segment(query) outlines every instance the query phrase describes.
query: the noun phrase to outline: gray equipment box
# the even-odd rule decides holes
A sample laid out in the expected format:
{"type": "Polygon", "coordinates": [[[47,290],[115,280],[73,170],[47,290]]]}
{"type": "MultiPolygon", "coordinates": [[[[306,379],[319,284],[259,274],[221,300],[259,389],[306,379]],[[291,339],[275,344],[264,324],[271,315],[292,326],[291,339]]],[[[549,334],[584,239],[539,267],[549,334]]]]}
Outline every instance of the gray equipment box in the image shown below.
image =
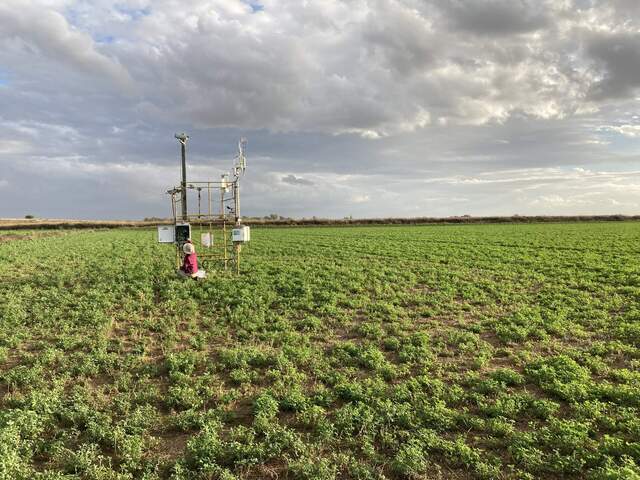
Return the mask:
{"type": "Polygon", "coordinates": [[[191,226],[187,222],[183,224],[175,224],[175,242],[180,244],[185,242],[191,238],[191,226]]]}

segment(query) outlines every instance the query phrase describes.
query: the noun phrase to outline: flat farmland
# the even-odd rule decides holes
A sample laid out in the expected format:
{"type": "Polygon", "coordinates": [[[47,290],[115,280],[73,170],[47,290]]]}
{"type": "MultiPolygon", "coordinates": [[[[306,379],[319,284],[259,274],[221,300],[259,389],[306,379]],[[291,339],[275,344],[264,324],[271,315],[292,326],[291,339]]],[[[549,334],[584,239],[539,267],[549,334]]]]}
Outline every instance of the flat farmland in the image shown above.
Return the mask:
{"type": "Polygon", "coordinates": [[[638,479],[640,470],[640,222],[556,224],[252,229],[252,244],[244,251],[241,276],[211,270],[205,283],[176,278],[172,247],[157,244],[152,230],[64,231],[51,235],[12,235],[0,242],[0,479],[319,479],[520,479],[549,478],[638,479]]]}

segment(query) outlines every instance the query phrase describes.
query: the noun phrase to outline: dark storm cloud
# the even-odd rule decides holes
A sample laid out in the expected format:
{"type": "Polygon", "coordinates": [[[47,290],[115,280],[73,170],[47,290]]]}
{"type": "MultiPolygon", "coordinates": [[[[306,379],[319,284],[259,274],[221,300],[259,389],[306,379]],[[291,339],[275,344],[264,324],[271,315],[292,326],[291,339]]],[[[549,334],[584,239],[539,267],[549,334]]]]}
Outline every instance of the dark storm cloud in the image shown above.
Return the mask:
{"type": "Polygon", "coordinates": [[[634,212],[637,207],[639,122],[636,96],[640,85],[638,2],[626,0],[454,0],[367,0],[311,2],[265,0],[259,8],[238,0],[193,0],[188,9],[175,0],[38,0],[31,2],[4,0],[0,10],[0,216],[21,215],[140,218],[167,214],[168,206],[163,192],[177,181],[179,155],[173,132],[189,131],[189,178],[215,178],[230,167],[239,135],[249,136],[249,169],[242,198],[248,214],[359,216],[445,214],[634,212]]]}
{"type": "Polygon", "coordinates": [[[625,98],[631,96],[640,85],[640,34],[634,33],[624,33],[622,34],[597,34],[590,36],[587,40],[587,52],[596,62],[598,69],[601,73],[602,79],[596,82],[592,86],[591,94],[597,99],[616,98],[625,98]]]}
{"type": "Polygon", "coordinates": [[[311,186],[315,184],[311,181],[304,178],[290,174],[281,178],[281,181],[288,184],[294,185],[311,186]]]}
{"type": "Polygon", "coordinates": [[[545,1],[533,0],[438,0],[437,3],[445,14],[445,18],[457,29],[483,35],[506,35],[526,33],[541,29],[549,25],[551,21],[549,17],[548,5],[545,1]]]}

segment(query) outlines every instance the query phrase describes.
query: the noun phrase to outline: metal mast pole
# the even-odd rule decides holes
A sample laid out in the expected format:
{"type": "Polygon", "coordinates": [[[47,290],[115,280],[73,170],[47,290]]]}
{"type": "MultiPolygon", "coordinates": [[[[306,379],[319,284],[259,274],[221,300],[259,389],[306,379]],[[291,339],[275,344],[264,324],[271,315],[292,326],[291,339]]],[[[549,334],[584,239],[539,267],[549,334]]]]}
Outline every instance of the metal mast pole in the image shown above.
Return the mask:
{"type": "Polygon", "coordinates": [[[175,138],[180,142],[181,146],[182,171],[181,190],[181,200],[182,222],[188,222],[187,197],[186,168],[186,143],[189,138],[189,136],[184,133],[180,134],[175,134],[175,138]]]}
{"type": "Polygon", "coordinates": [[[235,182],[234,183],[234,203],[235,221],[235,225],[239,225],[241,219],[240,212],[240,198],[239,179],[236,178],[235,182]]]}
{"type": "Polygon", "coordinates": [[[181,191],[181,199],[182,219],[185,223],[187,220],[187,202],[186,179],[186,147],[185,142],[181,141],[182,172],[181,191]]]}

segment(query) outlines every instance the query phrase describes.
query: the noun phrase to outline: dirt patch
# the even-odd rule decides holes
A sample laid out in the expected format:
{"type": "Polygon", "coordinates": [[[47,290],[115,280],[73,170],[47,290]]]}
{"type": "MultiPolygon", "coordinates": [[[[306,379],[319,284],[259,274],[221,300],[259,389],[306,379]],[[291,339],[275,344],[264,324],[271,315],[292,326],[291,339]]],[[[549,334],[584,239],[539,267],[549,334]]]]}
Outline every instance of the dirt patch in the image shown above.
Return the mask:
{"type": "Polygon", "coordinates": [[[187,442],[193,435],[193,433],[185,433],[172,431],[170,432],[158,432],[153,434],[153,439],[157,442],[154,451],[163,461],[172,462],[178,459],[184,454],[187,442]]]}
{"type": "Polygon", "coordinates": [[[28,234],[0,234],[0,243],[7,242],[23,240],[32,240],[40,238],[65,235],[63,232],[35,232],[28,234]]]}

